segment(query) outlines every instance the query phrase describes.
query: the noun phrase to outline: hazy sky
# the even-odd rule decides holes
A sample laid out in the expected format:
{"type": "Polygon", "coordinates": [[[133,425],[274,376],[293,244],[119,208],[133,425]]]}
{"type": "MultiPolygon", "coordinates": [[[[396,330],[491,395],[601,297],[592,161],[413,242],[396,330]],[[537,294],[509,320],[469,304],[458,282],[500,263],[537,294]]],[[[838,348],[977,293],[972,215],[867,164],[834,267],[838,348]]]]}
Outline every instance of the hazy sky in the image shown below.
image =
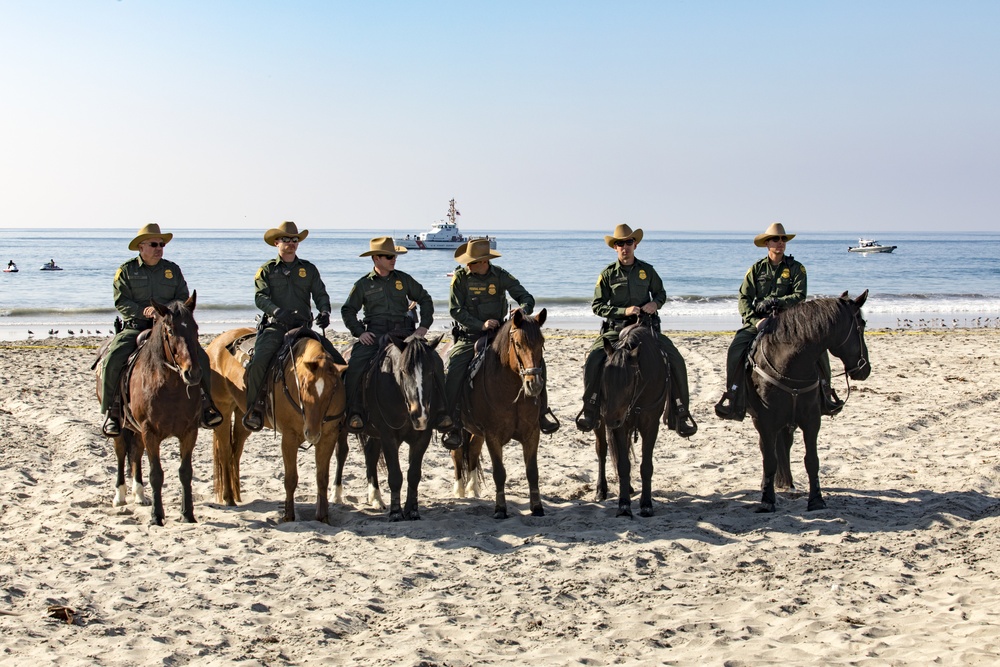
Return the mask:
{"type": "Polygon", "coordinates": [[[1000,207],[1000,1],[844,1],[481,1],[445,2],[0,0],[0,227],[137,227],[154,220],[166,227],[269,227],[286,218],[311,228],[361,228],[420,231],[445,214],[449,198],[456,198],[465,232],[537,228],[609,230],[622,221],[653,230],[760,230],[777,220],[795,231],[994,230],[1000,207]]]}

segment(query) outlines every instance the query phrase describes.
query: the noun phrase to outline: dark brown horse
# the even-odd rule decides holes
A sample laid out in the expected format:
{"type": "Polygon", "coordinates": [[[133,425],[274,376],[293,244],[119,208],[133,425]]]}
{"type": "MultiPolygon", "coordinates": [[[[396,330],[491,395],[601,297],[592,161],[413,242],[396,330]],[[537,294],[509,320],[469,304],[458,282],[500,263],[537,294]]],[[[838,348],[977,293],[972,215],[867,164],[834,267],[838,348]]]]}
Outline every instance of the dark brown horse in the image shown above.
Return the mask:
{"type": "MultiPolygon", "coordinates": [[[[369,499],[374,506],[383,507],[379,491],[378,462],[382,459],[386,465],[390,490],[389,521],[420,520],[417,498],[423,459],[433,434],[432,421],[444,399],[435,379],[437,370],[443,362],[435,350],[441,339],[440,335],[429,341],[417,336],[388,334],[388,343],[362,381],[369,418],[364,433],[359,436],[364,447],[369,488],[369,499]],[[409,444],[406,502],[401,506],[402,472],[399,459],[399,447],[403,441],[409,444]]],[[[338,477],[347,453],[345,446],[337,449],[338,477]]]]}
{"type": "MultiPolygon", "coordinates": [[[[164,516],[162,497],[163,472],[160,459],[160,443],[167,438],[176,437],[180,444],[180,460],[179,475],[182,486],[181,512],[183,520],[190,523],[195,522],[192,491],[192,459],[200,418],[202,372],[197,360],[198,328],[193,316],[196,304],[196,290],[186,302],[176,301],[166,305],[153,302],[156,314],[148,339],[140,346],[131,372],[122,373],[122,397],[125,407],[125,417],[121,435],[113,439],[117,460],[116,493],[113,506],[125,506],[128,491],[125,480],[126,459],[131,464],[133,500],[140,504],[148,504],[143,493],[141,466],[142,452],[146,452],[149,462],[149,479],[153,497],[150,524],[163,526],[164,516]]],[[[102,383],[98,364],[97,388],[100,396],[102,383]]]]}
{"type": "Polygon", "coordinates": [[[505,492],[506,474],[502,454],[504,445],[513,439],[521,442],[529,488],[529,502],[532,515],[544,516],[539,490],[537,457],[539,438],[540,397],[545,385],[543,366],[544,338],[540,330],[546,319],[546,310],[542,309],[535,318],[516,311],[500,328],[486,351],[482,364],[462,405],[464,427],[466,431],[463,445],[452,453],[455,470],[455,491],[459,498],[470,492],[478,497],[478,484],[481,477],[481,451],[485,441],[491,459],[496,492],[494,519],[508,518],[505,492]]]}
{"type": "Polygon", "coordinates": [[[793,488],[790,467],[790,451],[796,426],[802,430],[805,447],[805,465],[809,480],[808,511],[826,508],[820,489],[817,443],[821,420],[820,382],[817,365],[820,355],[828,351],[843,361],[846,375],[855,380],[866,380],[872,370],[864,337],[865,323],[860,311],[868,296],[868,290],[852,301],[845,292],[840,298],[825,298],[802,302],[774,317],[760,337],[750,358],[752,370],[747,369],[748,408],[759,435],[759,444],[763,460],[762,498],[756,512],[775,512],[775,486],[793,488]]]}
{"type": "Polygon", "coordinates": [[[613,344],[605,339],[604,344],[607,357],[602,372],[600,412],[595,431],[599,469],[596,496],[599,501],[607,500],[608,493],[605,458],[610,449],[612,463],[616,468],[619,484],[618,516],[632,517],[631,504],[631,440],[637,433],[642,439],[640,515],[647,518],[652,515],[651,483],[653,471],[652,457],[660,422],[669,393],[669,370],[654,333],[648,324],[638,323],[622,328],[618,341],[613,344]]]}
{"type": "MultiPolygon", "coordinates": [[[[280,431],[284,476],[285,497],[283,521],[295,521],[294,493],[298,483],[297,457],[300,445],[305,441],[315,446],[317,491],[316,521],[328,522],[328,495],[330,463],[342,431],[346,407],[346,396],[341,377],[347,366],[337,363],[311,331],[293,341],[288,355],[279,361],[272,378],[272,398],[265,418],[265,426],[280,431]]],[[[222,333],[206,348],[214,374],[212,385],[213,401],[223,415],[223,422],[214,431],[215,492],[218,501],[232,506],[240,501],[240,460],[249,431],[241,423],[246,404],[243,366],[227,347],[236,340],[254,333],[254,329],[244,328],[222,333]]]]}

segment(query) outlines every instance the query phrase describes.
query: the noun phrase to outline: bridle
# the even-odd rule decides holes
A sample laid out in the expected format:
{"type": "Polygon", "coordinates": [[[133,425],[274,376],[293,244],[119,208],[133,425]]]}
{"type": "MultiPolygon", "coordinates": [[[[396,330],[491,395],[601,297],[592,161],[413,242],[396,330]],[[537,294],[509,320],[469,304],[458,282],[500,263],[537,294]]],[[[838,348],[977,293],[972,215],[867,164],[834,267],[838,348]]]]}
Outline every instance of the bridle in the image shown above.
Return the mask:
{"type": "Polygon", "coordinates": [[[514,337],[513,326],[508,333],[510,341],[510,345],[517,363],[519,376],[522,378],[522,384],[520,389],[513,402],[514,404],[525,393],[524,384],[528,378],[539,376],[543,376],[544,370],[542,367],[527,367],[524,363],[519,353],[521,346],[517,338],[514,337]]]}
{"type": "MultiPolygon", "coordinates": [[[[281,375],[282,391],[290,406],[305,420],[305,408],[302,399],[303,392],[297,368],[297,361],[295,355],[296,341],[289,345],[289,360],[295,382],[296,394],[297,398],[293,398],[289,390],[287,375],[287,365],[283,365],[281,375]]],[[[345,400],[345,408],[333,415],[325,415],[322,422],[324,424],[335,421],[344,421],[347,409],[345,400]]],[[[300,446],[300,449],[308,449],[311,445],[300,446]]],[[[272,415],[275,414],[274,406],[272,401],[272,415]]],[[[278,432],[275,428],[275,438],[278,432]]]]}
{"type": "MultiPolygon", "coordinates": [[[[638,407],[637,403],[642,393],[644,386],[641,367],[637,362],[635,365],[634,380],[632,383],[632,389],[629,401],[623,420],[623,424],[627,423],[630,418],[634,416],[636,419],[633,426],[632,433],[633,441],[638,441],[638,418],[644,410],[648,409],[656,405],[665,400],[669,383],[669,365],[664,360],[667,376],[667,380],[662,385],[661,393],[655,399],[644,405],[638,407]]],[[[602,406],[606,404],[606,401],[602,401],[602,406]]]]}

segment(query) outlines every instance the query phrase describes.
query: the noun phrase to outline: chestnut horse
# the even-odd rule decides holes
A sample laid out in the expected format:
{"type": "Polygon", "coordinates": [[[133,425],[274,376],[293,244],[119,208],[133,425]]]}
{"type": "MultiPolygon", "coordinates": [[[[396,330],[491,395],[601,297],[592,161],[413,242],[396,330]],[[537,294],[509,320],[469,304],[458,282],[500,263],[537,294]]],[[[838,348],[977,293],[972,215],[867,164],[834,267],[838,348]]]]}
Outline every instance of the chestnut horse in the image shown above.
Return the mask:
{"type": "MultiPolygon", "coordinates": [[[[341,377],[347,366],[336,362],[310,330],[304,329],[296,339],[294,330],[288,336],[293,339],[287,356],[275,359],[276,368],[268,376],[273,396],[265,417],[265,426],[280,431],[284,476],[285,499],[283,521],[295,521],[294,495],[298,482],[297,457],[300,444],[307,442],[315,447],[317,495],[316,521],[328,522],[328,494],[330,462],[343,428],[346,409],[346,396],[341,377]]],[[[223,416],[223,422],[213,431],[216,500],[231,506],[240,501],[240,460],[249,431],[241,424],[246,402],[243,366],[228,348],[231,343],[254,333],[254,328],[242,328],[222,333],[206,348],[214,374],[212,385],[213,400],[223,416]]]]}
{"type": "Polygon", "coordinates": [[[653,471],[653,452],[658,433],[660,419],[669,398],[669,366],[663,356],[654,332],[647,323],[642,322],[622,328],[618,341],[613,344],[605,339],[604,344],[607,357],[602,372],[600,415],[595,430],[598,463],[597,500],[607,500],[608,490],[605,461],[609,448],[612,462],[616,469],[619,483],[618,516],[632,517],[631,504],[631,450],[630,439],[637,435],[642,439],[640,515],[644,517],[652,516],[651,482],[653,471]]]}
{"type": "MultiPolygon", "coordinates": [[[[114,439],[117,467],[116,494],[112,505],[121,506],[126,504],[127,489],[125,479],[126,459],[130,463],[134,501],[140,504],[149,504],[143,492],[141,465],[144,450],[149,460],[149,479],[153,497],[150,524],[162,526],[164,519],[162,500],[163,472],[160,459],[160,444],[167,438],[176,437],[180,445],[179,475],[182,486],[181,512],[183,521],[195,523],[192,489],[192,457],[200,421],[202,371],[197,359],[198,328],[193,316],[196,304],[196,291],[184,302],[176,301],[166,305],[152,302],[156,315],[147,339],[139,348],[132,368],[122,373],[121,397],[126,410],[121,435],[114,439]]],[[[102,364],[97,363],[97,392],[100,400],[102,364]]]]}
{"type": "Polygon", "coordinates": [[[769,322],[750,356],[750,368],[746,372],[749,411],[759,435],[759,445],[763,459],[762,498],[756,512],[775,512],[775,485],[793,489],[790,467],[790,451],[796,426],[802,430],[805,447],[805,465],[809,479],[808,512],[826,508],[820,489],[817,441],[821,422],[820,385],[817,366],[819,355],[827,351],[843,361],[846,375],[855,380],[866,380],[871,371],[864,335],[865,323],[860,311],[868,296],[867,290],[853,301],[845,293],[839,298],[825,298],[802,302],[780,313],[769,322]]]}
{"type": "Polygon", "coordinates": [[[544,516],[539,490],[537,458],[539,438],[540,396],[545,387],[543,364],[544,338],[540,330],[546,319],[546,310],[542,309],[536,317],[526,316],[519,309],[500,328],[486,350],[482,365],[472,381],[472,387],[463,399],[462,412],[465,432],[463,445],[452,452],[455,472],[455,494],[462,498],[469,492],[478,497],[478,483],[482,473],[480,457],[485,440],[491,460],[496,491],[494,519],[508,518],[505,492],[506,474],[502,456],[503,446],[513,439],[521,443],[525,463],[531,515],[544,516]]]}

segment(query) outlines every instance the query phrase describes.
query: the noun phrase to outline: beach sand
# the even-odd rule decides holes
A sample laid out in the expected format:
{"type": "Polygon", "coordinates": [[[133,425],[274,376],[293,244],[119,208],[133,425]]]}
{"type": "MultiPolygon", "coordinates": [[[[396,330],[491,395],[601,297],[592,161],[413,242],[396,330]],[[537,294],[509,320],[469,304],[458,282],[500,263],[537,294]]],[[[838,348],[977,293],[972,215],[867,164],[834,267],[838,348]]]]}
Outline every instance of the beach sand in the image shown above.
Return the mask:
{"type": "Polygon", "coordinates": [[[544,518],[530,516],[521,450],[514,442],[505,449],[511,519],[493,520],[493,481],[488,475],[481,499],[454,499],[448,453],[436,442],[426,457],[420,491],[421,522],[388,523],[383,513],[367,507],[362,456],[353,448],[347,466],[345,504],[331,507],[331,526],[314,522],[315,481],[311,450],[300,453],[299,522],[281,524],[282,470],[278,441],[266,430],[248,440],[242,471],[244,503],[232,509],[213,502],[211,435],[202,430],[194,456],[196,525],[180,523],[176,444],[165,443],[165,527],[148,527],[149,507],[112,508],[115,459],[111,443],[102,437],[90,363],[97,339],[3,343],[0,388],[0,664],[185,665],[369,664],[373,665],[584,664],[994,665],[1000,658],[1000,431],[997,416],[1000,376],[997,330],[869,332],[872,377],[856,385],[842,416],[824,420],[820,436],[821,479],[829,509],[806,513],[801,438],[793,450],[793,471],[801,491],[780,494],[776,514],[755,514],[761,469],[753,423],[722,422],[714,417],[730,334],[670,333],[687,361],[699,433],[688,442],[662,430],[656,447],[653,518],[616,519],[616,501],[593,502],[597,466],[592,437],[572,426],[581,393],[581,365],[594,333],[549,330],[546,349],[550,400],[564,427],[539,445],[544,518]],[[74,610],[72,624],[48,614],[54,604],[74,610]]]}

